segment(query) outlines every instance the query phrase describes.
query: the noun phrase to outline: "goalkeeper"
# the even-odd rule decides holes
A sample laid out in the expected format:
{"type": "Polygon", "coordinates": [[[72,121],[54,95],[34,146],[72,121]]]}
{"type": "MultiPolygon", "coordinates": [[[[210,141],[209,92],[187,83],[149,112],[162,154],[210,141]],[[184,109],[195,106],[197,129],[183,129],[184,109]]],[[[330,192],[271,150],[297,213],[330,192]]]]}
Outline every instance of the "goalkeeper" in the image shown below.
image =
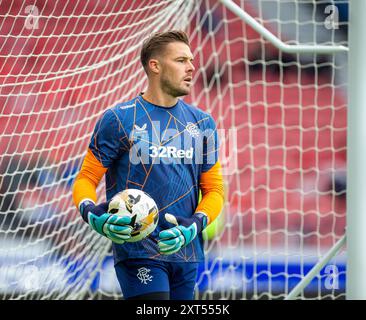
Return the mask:
{"type": "Polygon", "coordinates": [[[222,209],[224,201],[223,182],[220,163],[218,159],[218,136],[215,123],[211,115],[185,102],[180,97],[190,94],[194,72],[193,57],[187,36],[183,31],[174,30],[155,34],[144,41],[140,56],[142,65],[147,75],[148,83],[146,90],[129,101],[121,103],[105,111],[95,126],[83,164],[73,186],[73,199],[82,217],[95,231],[111,240],[116,272],[125,299],[193,299],[198,266],[204,259],[202,232],[208,224],[214,221],[222,209]],[[159,209],[159,224],[150,236],[138,242],[126,242],[132,234],[131,219],[127,217],[120,217],[108,213],[108,202],[115,194],[129,188],[142,189],[155,200],[159,209]],[[106,203],[97,203],[96,188],[105,174],[106,203]],[[198,202],[200,188],[202,192],[202,201],[198,202]]]}

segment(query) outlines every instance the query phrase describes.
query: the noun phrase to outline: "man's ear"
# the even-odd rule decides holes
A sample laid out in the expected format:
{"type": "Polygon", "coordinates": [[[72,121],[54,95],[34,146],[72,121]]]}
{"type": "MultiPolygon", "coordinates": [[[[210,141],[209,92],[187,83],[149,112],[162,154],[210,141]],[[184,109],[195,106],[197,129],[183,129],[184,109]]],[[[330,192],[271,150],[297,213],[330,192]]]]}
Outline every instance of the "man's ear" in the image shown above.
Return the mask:
{"type": "Polygon", "coordinates": [[[155,73],[153,74],[157,74],[160,73],[161,67],[161,66],[158,60],[156,59],[150,59],[148,63],[148,65],[150,72],[155,73]]]}

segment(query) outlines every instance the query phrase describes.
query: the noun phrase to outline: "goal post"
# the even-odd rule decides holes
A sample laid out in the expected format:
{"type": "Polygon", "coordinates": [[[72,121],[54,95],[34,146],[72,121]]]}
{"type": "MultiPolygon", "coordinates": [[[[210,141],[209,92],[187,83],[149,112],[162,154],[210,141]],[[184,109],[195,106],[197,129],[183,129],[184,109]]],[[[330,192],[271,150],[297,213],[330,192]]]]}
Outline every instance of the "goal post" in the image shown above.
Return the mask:
{"type": "MultiPolygon", "coordinates": [[[[363,172],[366,172],[364,165],[366,158],[361,156],[364,152],[355,150],[363,150],[360,137],[364,136],[364,126],[356,124],[362,122],[366,117],[360,116],[363,112],[359,110],[366,98],[365,90],[361,89],[366,82],[366,71],[359,66],[365,65],[363,56],[366,50],[366,46],[361,36],[362,32],[366,26],[361,13],[366,9],[366,3],[351,4],[350,39],[350,45],[352,51],[342,45],[289,45],[284,43],[247,13],[232,0],[220,0],[226,7],[276,47],[283,52],[304,54],[308,53],[325,54],[333,54],[351,51],[349,61],[350,66],[349,73],[349,79],[357,79],[357,84],[354,89],[350,80],[349,98],[348,143],[347,195],[348,211],[348,218],[352,212],[353,219],[348,219],[348,225],[353,225],[349,228],[348,234],[352,234],[353,244],[348,244],[347,283],[347,297],[351,299],[366,299],[366,284],[365,280],[366,260],[366,253],[362,248],[366,240],[364,231],[366,226],[365,216],[361,214],[366,211],[366,203],[361,195],[366,194],[364,188],[350,186],[353,181],[356,186],[361,186],[366,177],[363,172]],[[353,124],[357,125],[350,130],[353,124]],[[349,175],[352,169],[353,176],[349,175]],[[360,262],[356,259],[360,256],[360,262]],[[357,133],[352,135],[353,131],[357,133]]],[[[346,235],[344,235],[292,290],[285,299],[290,300],[295,299],[300,293],[322,269],[340,250],[346,243],[346,235]]]]}
{"type": "Polygon", "coordinates": [[[349,44],[349,61],[348,113],[347,158],[347,276],[346,293],[348,299],[366,299],[366,253],[365,249],[366,237],[365,229],[366,227],[366,188],[365,184],[366,174],[366,169],[365,164],[366,158],[365,143],[364,138],[366,135],[365,121],[366,117],[365,105],[366,93],[365,87],[366,83],[366,65],[365,61],[366,47],[363,31],[366,27],[366,22],[363,15],[366,9],[366,5],[365,1],[350,1],[349,44]]]}
{"type": "Polygon", "coordinates": [[[286,300],[293,300],[302,292],[315,276],[319,274],[326,264],[328,264],[331,259],[338,253],[345,244],[346,242],[346,235],[344,235],[321,259],[306,275],[293,289],[286,298],[286,300]]]}
{"type": "MultiPolygon", "coordinates": [[[[217,225],[205,234],[205,262],[200,265],[197,280],[196,299],[285,299],[309,273],[319,260],[320,271],[300,294],[300,298],[323,299],[342,299],[345,295],[345,254],[343,244],[346,212],[345,193],[346,155],[353,161],[351,169],[352,216],[347,225],[347,256],[352,278],[347,274],[349,293],[356,292],[356,278],[361,269],[355,263],[361,245],[356,238],[363,229],[356,215],[362,207],[357,205],[362,199],[362,163],[356,155],[362,151],[360,139],[347,147],[347,111],[352,113],[348,120],[353,122],[352,138],[361,136],[362,92],[362,57],[349,50],[353,60],[352,69],[358,76],[353,76],[352,103],[358,105],[349,111],[346,98],[347,40],[341,27],[348,26],[348,22],[339,22],[340,29],[325,28],[324,6],[330,1],[264,0],[160,0],[103,2],[91,0],[57,2],[47,1],[32,5],[20,0],[2,0],[0,7],[0,177],[0,299],[122,299],[113,266],[111,243],[94,232],[83,222],[72,202],[71,187],[85,154],[94,125],[105,109],[135,96],[146,88],[146,79],[138,58],[142,41],[153,32],[184,28],[190,36],[195,68],[191,94],[183,99],[212,114],[216,121],[220,138],[220,158],[224,173],[226,202],[217,225]],[[338,249],[329,272],[323,263],[338,249]],[[337,283],[331,282],[333,271],[337,274],[337,283]]],[[[103,201],[105,194],[103,181],[97,191],[99,200],[103,201]]]]}
{"type": "Polygon", "coordinates": [[[292,53],[308,53],[327,54],[331,54],[339,52],[347,52],[348,48],[342,45],[301,45],[303,44],[292,45],[284,43],[283,41],[274,35],[267,29],[246,12],[232,0],[220,0],[223,5],[224,5],[231,11],[246,23],[252,27],[256,31],[277,48],[283,52],[292,53]]]}

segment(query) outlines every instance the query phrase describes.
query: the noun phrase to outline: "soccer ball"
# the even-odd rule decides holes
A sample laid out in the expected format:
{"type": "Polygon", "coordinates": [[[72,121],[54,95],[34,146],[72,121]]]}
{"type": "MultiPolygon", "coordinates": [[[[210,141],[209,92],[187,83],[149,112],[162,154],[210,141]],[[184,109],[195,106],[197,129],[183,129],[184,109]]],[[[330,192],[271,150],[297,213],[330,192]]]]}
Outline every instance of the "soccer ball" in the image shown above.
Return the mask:
{"type": "Polygon", "coordinates": [[[158,223],[159,215],[157,206],[154,200],[145,192],[137,189],[127,189],[113,196],[109,204],[108,212],[122,216],[128,215],[131,216],[131,225],[133,228],[130,239],[126,240],[128,242],[134,242],[139,241],[145,238],[154,231],[158,223]]]}

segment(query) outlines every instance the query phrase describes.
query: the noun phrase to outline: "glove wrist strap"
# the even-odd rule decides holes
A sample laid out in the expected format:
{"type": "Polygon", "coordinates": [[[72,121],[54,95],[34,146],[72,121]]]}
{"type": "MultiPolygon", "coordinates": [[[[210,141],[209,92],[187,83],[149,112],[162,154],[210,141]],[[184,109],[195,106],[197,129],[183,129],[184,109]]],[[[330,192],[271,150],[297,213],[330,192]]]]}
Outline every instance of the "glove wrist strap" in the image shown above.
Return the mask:
{"type": "Polygon", "coordinates": [[[82,217],[85,222],[89,223],[88,214],[88,213],[92,207],[95,207],[95,203],[91,200],[89,199],[85,199],[81,201],[79,205],[79,211],[82,217]]]}
{"type": "Polygon", "coordinates": [[[208,218],[206,214],[202,212],[196,212],[193,217],[197,222],[196,221],[197,229],[197,233],[199,233],[203,231],[206,227],[207,226],[208,218]]]}

